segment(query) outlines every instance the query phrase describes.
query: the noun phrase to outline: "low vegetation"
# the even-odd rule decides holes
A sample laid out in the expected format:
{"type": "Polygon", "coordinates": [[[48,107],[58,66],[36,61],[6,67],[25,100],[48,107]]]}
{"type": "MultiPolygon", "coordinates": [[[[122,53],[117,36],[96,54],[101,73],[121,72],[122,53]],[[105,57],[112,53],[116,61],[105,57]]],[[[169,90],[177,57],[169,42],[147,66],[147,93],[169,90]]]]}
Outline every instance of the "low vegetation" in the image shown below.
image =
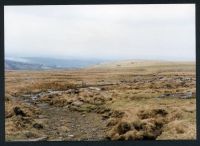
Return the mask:
{"type": "Polygon", "coordinates": [[[6,117],[6,140],[10,141],[17,140],[28,141],[51,140],[167,140],[196,139],[196,83],[195,64],[191,62],[172,62],[150,61],[126,61],[120,62],[96,65],[88,68],[73,70],[37,71],[6,71],[5,83],[6,87],[5,97],[6,117]]]}

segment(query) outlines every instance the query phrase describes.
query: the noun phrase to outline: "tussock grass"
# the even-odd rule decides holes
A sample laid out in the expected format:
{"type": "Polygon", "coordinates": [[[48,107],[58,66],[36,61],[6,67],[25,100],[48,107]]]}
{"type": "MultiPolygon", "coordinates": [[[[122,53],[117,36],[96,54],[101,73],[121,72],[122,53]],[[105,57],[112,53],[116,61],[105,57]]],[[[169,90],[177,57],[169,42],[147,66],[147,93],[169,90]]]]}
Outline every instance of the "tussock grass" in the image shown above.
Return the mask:
{"type": "Polygon", "coordinates": [[[196,139],[196,98],[182,99],[170,95],[175,93],[196,92],[195,64],[191,62],[173,62],[151,61],[125,61],[122,62],[103,64],[79,70],[58,70],[53,72],[49,71],[18,71],[6,72],[6,96],[5,100],[6,108],[6,135],[7,139],[13,139],[18,136],[24,134],[18,134],[29,129],[33,134],[36,130],[29,127],[34,123],[24,123],[25,120],[19,118],[19,116],[16,116],[13,110],[17,105],[30,118],[34,118],[35,115],[39,115],[39,111],[20,102],[16,103],[12,100],[12,96],[20,97],[25,94],[33,94],[47,91],[48,90],[64,90],[73,89],[84,86],[84,89],[78,89],[78,92],[67,93],[59,95],[45,96],[40,98],[39,102],[43,103],[47,103],[51,106],[56,106],[63,107],[67,106],[73,110],[81,112],[95,112],[102,115],[108,121],[107,128],[107,137],[112,140],[131,140],[160,139],[196,139]],[[113,84],[108,86],[98,87],[102,90],[91,90],[85,85],[104,85],[106,84],[113,84]],[[165,98],[157,98],[164,94],[169,94],[169,97],[165,98]]]}

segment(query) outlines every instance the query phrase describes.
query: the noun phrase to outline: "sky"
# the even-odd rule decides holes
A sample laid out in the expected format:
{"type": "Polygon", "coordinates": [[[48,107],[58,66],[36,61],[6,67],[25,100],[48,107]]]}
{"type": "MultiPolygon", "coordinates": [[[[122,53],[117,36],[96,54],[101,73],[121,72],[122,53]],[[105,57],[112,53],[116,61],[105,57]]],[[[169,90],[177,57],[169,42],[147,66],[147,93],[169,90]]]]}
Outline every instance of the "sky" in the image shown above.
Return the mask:
{"type": "Polygon", "coordinates": [[[116,60],[139,59],[166,60],[184,60],[195,61],[195,4],[152,4],[150,5],[68,5],[46,6],[5,6],[4,18],[5,46],[5,56],[12,57],[35,57],[60,58],[64,59],[73,58],[83,58],[106,59],[116,60]]]}

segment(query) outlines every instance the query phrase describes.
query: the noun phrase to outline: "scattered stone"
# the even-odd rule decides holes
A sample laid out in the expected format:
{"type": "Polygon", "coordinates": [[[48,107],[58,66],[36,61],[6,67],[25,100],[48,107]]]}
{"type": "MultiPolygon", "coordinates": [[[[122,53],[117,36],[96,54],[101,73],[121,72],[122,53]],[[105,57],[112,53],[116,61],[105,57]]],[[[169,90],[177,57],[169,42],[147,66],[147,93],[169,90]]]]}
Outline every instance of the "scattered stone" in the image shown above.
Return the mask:
{"type": "Polygon", "coordinates": [[[185,93],[181,93],[167,94],[163,94],[158,97],[159,98],[173,97],[175,97],[183,99],[189,99],[196,96],[196,94],[191,92],[187,92],[185,93]]]}
{"type": "Polygon", "coordinates": [[[73,138],[75,136],[71,134],[72,135],[68,135],[68,137],[73,138]]]}
{"type": "Polygon", "coordinates": [[[89,87],[90,90],[94,90],[99,91],[101,90],[101,88],[93,87],[89,87]]]}
{"type": "Polygon", "coordinates": [[[80,91],[77,89],[70,89],[66,91],[66,93],[71,94],[79,94],[80,91]]]}
{"type": "Polygon", "coordinates": [[[188,99],[192,97],[192,92],[188,92],[184,94],[182,94],[184,95],[179,97],[183,99],[188,99]]]}
{"type": "Polygon", "coordinates": [[[47,141],[48,139],[48,137],[46,136],[42,136],[44,137],[41,137],[33,139],[21,140],[19,141],[47,141]]]}
{"type": "Polygon", "coordinates": [[[32,96],[30,95],[24,94],[26,95],[23,95],[21,96],[26,98],[32,96]]]}
{"type": "Polygon", "coordinates": [[[79,106],[83,105],[83,102],[79,101],[76,101],[71,104],[74,106],[81,107],[79,106]]]}

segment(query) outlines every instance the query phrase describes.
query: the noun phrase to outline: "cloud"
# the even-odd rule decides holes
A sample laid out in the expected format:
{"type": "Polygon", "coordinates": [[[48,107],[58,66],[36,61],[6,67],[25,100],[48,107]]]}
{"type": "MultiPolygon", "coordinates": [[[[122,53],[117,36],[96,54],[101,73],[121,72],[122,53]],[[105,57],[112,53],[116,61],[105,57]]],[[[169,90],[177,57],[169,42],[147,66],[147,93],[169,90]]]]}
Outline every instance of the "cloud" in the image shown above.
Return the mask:
{"type": "Polygon", "coordinates": [[[195,60],[195,4],[168,4],[166,5],[80,5],[46,6],[5,6],[5,51],[6,55],[27,56],[52,57],[57,58],[59,57],[66,58],[70,56],[74,57],[110,59],[132,59],[137,58],[146,59],[162,59],[195,60]]]}

